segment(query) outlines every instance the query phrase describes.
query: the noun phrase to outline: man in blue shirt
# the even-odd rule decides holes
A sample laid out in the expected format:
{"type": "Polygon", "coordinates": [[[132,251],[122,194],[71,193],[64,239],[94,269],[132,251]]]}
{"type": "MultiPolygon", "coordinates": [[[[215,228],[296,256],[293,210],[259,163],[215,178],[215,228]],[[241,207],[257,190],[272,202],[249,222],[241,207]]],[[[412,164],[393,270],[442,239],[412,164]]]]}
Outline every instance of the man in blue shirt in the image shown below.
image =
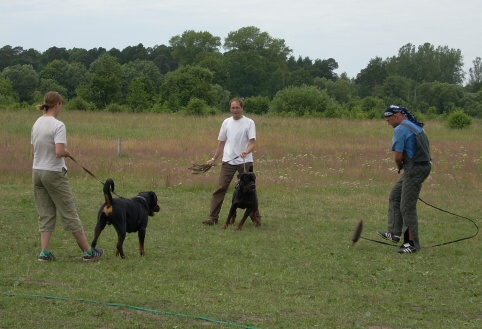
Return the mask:
{"type": "Polygon", "coordinates": [[[391,105],[385,110],[384,115],[386,122],[394,128],[394,134],[392,148],[394,155],[394,159],[399,174],[403,169],[403,174],[393,187],[389,198],[388,221],[388,232],[377,232],[383,238],[398,244],[403,231],[404,242],[397,251],[399,253],[413,253],[420,250],[420,245],[418,231],[418,219],[416,207],[422,184],[429,175],[431,170],[431,160],[428,139],[422,127],[424,124],[416,120],[415,116],[406,109],[401,107],[391,105]]]}

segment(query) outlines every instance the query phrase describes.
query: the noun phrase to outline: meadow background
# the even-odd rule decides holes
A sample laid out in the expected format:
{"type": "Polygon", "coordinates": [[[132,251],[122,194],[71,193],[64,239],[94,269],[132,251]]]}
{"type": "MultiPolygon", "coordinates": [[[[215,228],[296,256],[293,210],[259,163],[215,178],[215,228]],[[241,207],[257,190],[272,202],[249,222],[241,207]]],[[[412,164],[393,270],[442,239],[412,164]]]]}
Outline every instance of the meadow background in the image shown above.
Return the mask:
{"type": "MultiPolygon", "coordinates": [[[[146,241],[146,258],[138,255],[137,235],[130,234],[124,245],[127,260],[114,257],[116,235],[113,227],[106,227],[98,243],[106,252],[102,261],[85,265],[73,238],[58,225],[50,244],[58,260],[50,263],[36,261],[40,246],[31,182],[30,129],[40,112],[33,110],[0,110],[0,328],[317,328],[482,328],[481,234],[469,240],[434,248],[430,246],[475,234],[475,226],[468,221],[418,203],[422,251],[412,255],[398,255],[393,247],[362,239],[351,248],[350,238],[359,218],[364,220],[363,237],[377,240],[376,230],[386,230],[386,216],[389,190],[398,177],[390,148],[393,129],[383,120],[352,120],[266,117],[246,114],[255,120],[257,127],[257,146],[254,153],[262,226],[257,228],[248,220],[242,231],[202,225],[201,221],[207,218],[211,194],[216,185],[219,166],[202,175],[192,175],[187,168],[193,163],[203,163],[213,155],[221,122],[228,114],[205,117],[183,116],[179,114],[139,114],[69,111],[64,110],[59,117],[67,126],[68,148],[75,159],[103,181],[110,176],[115,180],[117,194],[133,198],[139,191],[154,190],[160,199],[161,211],[150,219],[146,241]],[[116,154],[118,137],[122,139],[121,155],[116,154]]],[[[433,169],[422,190],[421,198],[436,206],[472,219],[480,226],[480,210],[482,186],[482,123],[477,120],[467,129],[448,129],[443,121],[426,121],[426,130],[431,142],[433,169]]],[[[98,209],[103,202],[102,185],[84,172],[80,166],[67,159],[70,182],[88,239],[92,239],[98,209]]],[[[225,221],[233,185],[228,192],[220,220],[225,221]]]]}

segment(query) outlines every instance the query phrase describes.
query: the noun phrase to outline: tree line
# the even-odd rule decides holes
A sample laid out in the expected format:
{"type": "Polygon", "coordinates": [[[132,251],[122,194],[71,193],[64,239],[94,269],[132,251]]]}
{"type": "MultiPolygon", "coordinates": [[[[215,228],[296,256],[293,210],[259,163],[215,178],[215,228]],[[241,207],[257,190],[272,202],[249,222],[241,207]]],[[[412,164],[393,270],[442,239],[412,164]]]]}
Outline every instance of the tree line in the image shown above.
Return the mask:
{"type": "Polygon", "coordinates": [[[42,53],[36,50],[6,45],[0,49],[0,104],[1,108],[22,107],[41,101],[43,93],[52,90],[58,91],[68,100],[66,107],[73,109],[143,112],[175,112],[184,111],[194,114],[214,113],[227,110],[227,101],[232,97],[246,98],[246,107],[251,113],[293,116],[354,117],[368,117],[379,116],[381,110],[390,104],[404,106],[423,115],[438,115],[461,111],[473,117],[482,117],[482,58],[477,57],[469,71],[468,81],[464,86],[463,56],[459,50],[427,43],[418,46],[407,44],[401,47],[398,54],[386,59],[375,57],[352,79],[345,74],[335,74],[338,67],[336,59],[295,58],[283,39],[276,39],[253,25],[228,33],[222,44],[221,38],[208,32],[188,30],[171,38],[168,45],[149,47],[140,44],[122,49],[95,48],[88,50],[80,48],[69,49],[52,47],[42,53]]]}

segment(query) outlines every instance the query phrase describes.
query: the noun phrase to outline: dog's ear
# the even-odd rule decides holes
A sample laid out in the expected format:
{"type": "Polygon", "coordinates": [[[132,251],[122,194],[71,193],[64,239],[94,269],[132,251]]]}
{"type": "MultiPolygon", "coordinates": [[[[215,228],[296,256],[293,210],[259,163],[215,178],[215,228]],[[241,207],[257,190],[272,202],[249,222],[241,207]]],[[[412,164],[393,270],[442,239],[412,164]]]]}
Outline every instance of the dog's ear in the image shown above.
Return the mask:
{"type": "Polygon", "coordinates": [[[160,207],[158,204],[158,198],[155,192],[151,191],[148,192],[148,193],[151,205],[150,203],[149,208],[149,216],[154,216],[155,212],[159,212],[160,211],[160,207]]]}
{"type": "Polygon", "coordinates": [[[237,176],[238,180],[241,176],[241,173],[240,172],[237,176]]]}
{"type": "Polygon", "coordinates": [[[156,193],[152,191],[151,192],[150,190],[149,195],[154,204],[157,204],[158,203],[158,199],[156,193]]]}

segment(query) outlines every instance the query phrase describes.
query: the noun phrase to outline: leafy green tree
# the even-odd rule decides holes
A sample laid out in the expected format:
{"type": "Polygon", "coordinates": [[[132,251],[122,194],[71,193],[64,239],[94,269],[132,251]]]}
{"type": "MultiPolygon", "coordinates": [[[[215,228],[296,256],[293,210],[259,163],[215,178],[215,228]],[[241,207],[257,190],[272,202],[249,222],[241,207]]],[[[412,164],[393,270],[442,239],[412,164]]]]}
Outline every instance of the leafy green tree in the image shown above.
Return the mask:
{"type": "Polygon", "coordinates": [[[41,58],[42,63],[45,65],[55,60],[63,60],[68,61],[69,57],[69,54],[66,48],[51,47],[44,52],[42,53],[41,58]]]}
{"type": "Polygon", "coordinates": [[[338,69],[338,63],[332,58],[328,58],[330,59],[324,60],[316,59],[313,64],[309,69],[309,71],[313,78],[319,77],[322,78],[326,78],[326,79],[335,81],[337,79],[337,75],[338,74],[334,73],[334,70],[338,69]]]}
{"type": "Polygon", "coordinates": [[[216,102],[217,106],[213,107],[210,108],[212,109],[216,109],[221,112],[229,112],[229,107],[230,93],[229,91],[224,89],[218,84],[214,84],[213,87],[214,92],[215,90],[216,96],[216,102]]]}
{"type": "Polygon", "coordinates": [[[470,91],[475,93],[481,90],[482,90],[482,61],[481,57],[476,57],[476,58],[473,62],[473,67],[469,69],[469,79],[467,87],[470,91]]]}
{"type": "Polygon", "coordinates": [[[76,90],[77,94],[86,100],[95,104],[98,109],[102,109],[109,104],[113,102],[120,103],[122,99],[121,86],[122,88],[122,75],[121,66],[114,57],[106,53],[105,53],[92,63],[89,72],[89,83],[81,85],[76,90]]]}
{"type": "Polygon", "coordinates": [[[216,52],[206,52],[198,55],[197,57],[199,60],[198,66],[206,68],[210,70],[213,74],[213,84],[217,84],[223,86],[227,86],[229,79],[229,77],[226,66],[226,60],[223,54],[216,52]]]}
{"type": "Polygon", "coordinates": [[[107,51],[108,54],[117,59],[118,62],[122,64],[123,62],[122,57],[122,53],[119,49],[115,48],[111,48],[111,49],[107,51]]]}
{"type": "Polygon", "coordinates": [[[87,68],[90,68],[91,64],[101,56],[102,55],[106,53],[107,51],[105,48],[101,47],[97,48],[93,48],[87,51],[88,57],[89,55],[88,59],[90,63],[90,64],[85,64],[87,68]]]}
{"type": "Polygon", "coordinates": [[[177,69],[179,65],[179,61],[173,58],[172,53],[172,48],[165,45],[161,45],[153,47],[150,51],[150,58],[160,71],[162,75],[166,74],[177,69]]]}
{"type": "MultiPolygon", "coordinates": [[[[69,62],[72,63],[80,63],[84,65],[84,67],[88,68],[94,60],[96,60],[98,56],[101,51],[98,52],[97,49],[88,50],[81,48],[72,48],[74,49],[67,50],[67,51],[69,55],[69,62]]],[[[104,50],[106,50],[102,48],[98,48],[104,50]]]]}
{"type": "Polygon", "coordinates": [[[417,104],[419,104],[418,108],[433,106],[437,107],[438,114],[448,113],[455,107],[460,107],[463,105],[462,101],[464,97],[464,92],[463,87],[457,85],[435,81],[435,82],[421,83],[417,89],[417,104]]]}
{"type": "Polygon", "coordinates": [[[155,90],[152,83],[151,79],[146,76],[141,76],[133,79],[130,85],[126,98],[126,102],[130,109],[134,112],[146,112],[150,110],[154,104],[155,90]]]}
{"type": "Polygon", "coordinates": [[[350,81],[347,77],[342,77],[335,81],[329,80],[326,78],[315,78],[314,85],[318,86],[321,89],[325,89],[330,97],[334,99],[338,102],[342,104],[347,103],[353,98],[357,97],[357,87],[354,82],[350,81]]]}
{"type": "Polygon", "coordinates": [[[297,61],[295,61],[293,55],[287,60],[287,65],[290,75],[288,79],[288,85],[296,85],[300,86],[304,84],[312,85],[315,78],[324,78],[335,81],[337,78],[337,74],[333,72],[338,68],[338,63],[332,58],[325,60],[316,59],[314,62],[308,57],[303,58],[299,56],[297,61]],[[303,78],[305,75],[306,71],[312,79],[308,79],[307,77],[303,78]]]}
{"type": "Polygon", "coordinates": [[[408,78],[396,75],[392,75],[387,77],[384,81],[382,85],[376,85],[372,94],[374,96],[384,100],[385,104],[389,104],[406,105],[413,101],[414,101],[414,87],[416,84],[414,81],[408,78]]]}
{"type": "Polygon", "coordinates": [[[15,65],[16,57],[16,56],[19,52],[23,50],[23,48],[19,47],[15,47],[15,48],[9,45],[6,45],[0,49],[0,70],[2,70],[7,67],[15,65]]]}
{"type": "Polygon", "coordinates": [[[140,61],[149,59],[148,58],[148,56],[147,49],[143,46],[142,42],[136,46],[129,46],[125,48],[120,52],[120,56],[119,61],[122,65],[123,64],[133,61],[140,60],[140,61]]]}
{"type": "Polygon", "coordinates": [[[261,32],[257,27],[249,26],[229,33],[225,40],[223,47],[226,51],[226,66],[230,79],[227,87],[233,95],[243,96],[247,97],[257,95],[272,97],[278,90],[284,86],[284,80],[288,73],[287,58],[291,52],[290,48],[286,46],[284,40],[271,37],[267,32],[261,32]]]}
{"type": "Polygon", "coordinates": [[[310,70],[313,64],[313,61],[308,57],[301,58],[303,57],[299,56],[297,60],[297,64],[299,68],[302,68],[306,70],[310,70]]]}
{"type": "Polygon", "coordinates": [[[0,105],[9,105],[13,103],[18,102],[19,98],[18,94],[15,91],[12,85],[12,82],[8,79],[0,76],[0,105]]]}
{"type": "Polygon", "coordinates": [[[158,92],[162,83],[162,76],[158,68],[152,61],[146,60],[136,60],[122,65],[122,81],[123,85],[122,90],[123,94],[127,94],[127,91],[133,79],[140,77],[147,77],[151,82],[151,84],[155,91],[158,92]]]}
{"type": "Polygon", "coordinates": [[[409,78],[417,82],[430,82],[437,81],[452,84],[460,84],[464,81],[463,61],[463,57],[460,50],[450,49],[446,46],[440,46],[436,48],[429,43],[422,44],[416,50],[415,46],[409,43],[400,48],[398,56],[387,59],[387,69],[390,75],[395,75],[395,74],[409,78]]]}
{"type": "Polygon", "coordinates": [[[78,63],[74,62],[69,64],[66,68],[65,75],[65,79],[62,84],[68,89],[68,97],[71,98],[77,96],[75,91],[78,85],[88,82],[88,72],[86,68],[82,63],[78,63]]]}
{"type": "Polygon", "coordinates": [[[69,63],[64,60],[54,60],[46,65],[39,75],[41,79],[50,79],[54,80],[58,84],[66,88],[67,93],[63,97],[72,98],[76,96],[75,89],[82,83],[87,83],[87,70],[83,64],[75,62],[73,63],[69,63]]]}
{"type": "Polygon", "coordinates": [[[374,89],[377,85],[381,85],[388,75],[387,69],[385,64],[382,58],[378,57],[371,59],[366,68],[361,70],[361,71],[356,77],[355,81],[358,86],[359,90],[359,96],[363,98],[372,95],[374,89]]]}
{"type": "Polygon", "coordinates": [[[482,118],[482,89],[475,93],[465,93],[463,98],[462,100],[464,113],[473,117],[482,118]]]}
{"type": "Polygon", "coordinates": [[[198,63],[201,59],[199,56],[205,53],[215,53],[219,52],[219,48],[221,45],[220,37],[213,36],[211,33],[204,31],[196,32],[193,30],[188,30],[181,35],[177,35],[168,40],[172,48],[172,54],[173,58],[179,60],[180,65],[193,65],[198,63]]]}
{"type": "Polygon", "coordinates": [[[268,78],[268,73],[264,68],[264,61],[255,50],[250,50],[248,51],[233,51],[226,54],[226,63],[228,74],[230,78],[228,82],[227,88],[231,93],[232,95],[246,97],[254,95],[269,95],[265,87],[265,82],[268,78]]]}
{"type": "Polygon", "coordinates": [[[207,69],[196,66],[191,66],[183,66],[176,70],[167,74],[161,87],[161,98],[167,101],[171,107],[171,110],[175,112],[186,106],[191,98],[197,98],[205,101],[208,106],[215,105],[218,95],[212,84],[213,75],[212,72],[207,69]]]}
{"type": "Polygon", "coordinates": [[[360,108],[361,107],[362,112],[375,112],[378,117],[381,117],[384,109],[386,108],[386,103],[382,100],[378,98],[369,96],[361,100],[360,108]]]}
{"type": "Polygon", "coordinates": [[[34,93],[37,87],[39,80],[38,74],[31,65],[16,65],[5,68],[1,74],[2,77],[10,80],[13,88],[18,95],[19,95],[20,101],[31,102],[34,97],[34,93]]]}
{"type": "Polygon", "coordinates": [[[54,60],[50,62],[49,62],[40,73],[39,76],[42,79],[51,79],[61,84],[65,81],[67,68],[69,64],[67,61],[63,60],[54,60]]]}
{"type": "Polygon", "coordinates": [[[41,94],[42,95],[50,91],[55,91],[66,97],[67,93],[68,93],[67,88],[61,85],[56,81],[52,79],[40,79],[38,90],[41,94]]]}
{"type": "Polygon", "coordinates": [[[310,72],[303,68],[300,68],[296,70],[289,73],[288,78],[286,85],[289,86],[293,86],[300,87],[303,85],[311,85],[315,82],[310,72]]]}
{"type": "Polygon", "coordinates": [[[31,49],[24,50],[17,55],[17,57],[16,64],[25,65],[32,65],[33,68],[38,72],[40,71],[43,66],[42,62],[41,61],[41,53],[33,48],[29,48],[31,49]]]}
{"type": "Polygon", "coordinates": [[[299,69],[297,62],[294,56],[290,56],[287,61],[287,67],[289,71],[290,72],[291,72],[295,71],[299,69]]]}

